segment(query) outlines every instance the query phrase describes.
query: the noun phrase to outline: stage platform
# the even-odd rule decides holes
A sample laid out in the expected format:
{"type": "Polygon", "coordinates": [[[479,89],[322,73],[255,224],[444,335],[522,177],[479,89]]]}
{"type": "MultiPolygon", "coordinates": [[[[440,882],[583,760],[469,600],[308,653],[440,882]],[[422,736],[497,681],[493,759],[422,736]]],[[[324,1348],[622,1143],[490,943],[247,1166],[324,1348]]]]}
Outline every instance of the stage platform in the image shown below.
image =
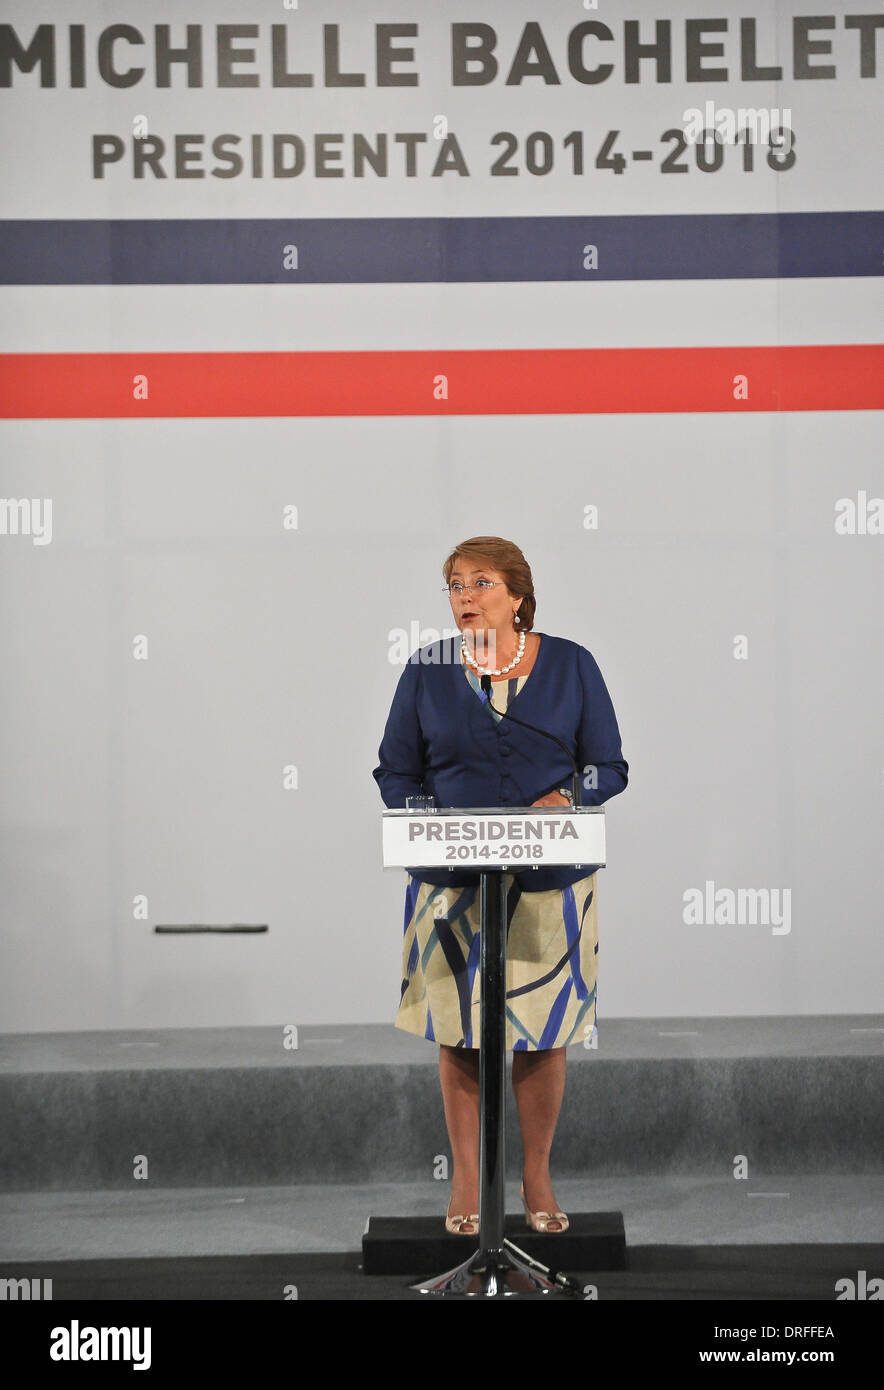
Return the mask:
{"type": "MultiPolygon", "coordinates": [[[[306,1297],[407,1297],[407,1281],[362,1272],[361,1242],[368,1218],[418,1216],[441,1222],[449,1188],[442,1171],[447,1148],[434,1045],[380,1026],[301,1028],[296,1051],[285,1049],[283,1028],[4,1035],[0,1049],[0,1277],[53,1277],[56,1297],[278,1298],[281,1273],[306,1297]]],[[[605,1021],[598,1050],[570,1047],[566,1094],[553,1157],[556,1192],[565,1211],[624,1213],[627,1268],[578,1272],[616,1298],[832,1298],[835,1278],[884,1275],[884,1018],[848,1016],[841,1018],[605,1021]],[[742,1154],[748,1176],[733,1176],[742,1154]]],[[[507,1211],[518,1215],[519,1144],[513,1105],[509,1109],[507,1211]]],[[[459,1239],[451,1236],[452,1265],[461,1258],[459,1239]]],[[[416,1278],[439,1272],[432,1263],[414,1270],[416,1278]]]]}
{"type": "MultiPolygon", "coordinates": [[[[447,1148],[435,1045],[386,1025],[301,1028],[296,1051],[285,1048],[284,1027],[22,1035],[0,1037],[0,1191],[132,1189],[134,1156],[146,1155],[151,1187],[373,1182],[426,1180],[447,1148]]],[[[554,1148],[555,1172],[563,1177],[693,1173],[728,1175],[738,1155],[746,1155],[752,1180],[784,1173],[879,1173],[884,1149],[884,1019],[880,1015],[821,1018],[602,1020],[598,1050],[569,1047],[566,1092],[554,1148]]],[[[514,1104],[508,1106],[508,1174],[517,1176],[519,1139],[514,1104]]]]}

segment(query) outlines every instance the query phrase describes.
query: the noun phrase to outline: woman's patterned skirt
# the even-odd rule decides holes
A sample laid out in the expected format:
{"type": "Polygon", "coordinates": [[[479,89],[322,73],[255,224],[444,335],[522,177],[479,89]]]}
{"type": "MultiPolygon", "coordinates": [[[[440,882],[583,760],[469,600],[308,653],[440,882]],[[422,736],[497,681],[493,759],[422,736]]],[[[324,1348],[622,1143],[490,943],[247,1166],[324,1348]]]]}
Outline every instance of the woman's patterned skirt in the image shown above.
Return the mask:
{"type": "MultiPolygon", "coordinates": [[[[506,1045],[509,1050],[544,1050],[576,1043],[596,1046],[597,922],[597,871],[562,889],[522,893],[512,873],[502,875],[508,910],[506,986],[506,1045]]],[[[407,877],[401,995],[395,1025],[403,1030],[451,1047],[478,1048],[480,1024],[480,888],[438,887],[407,877]]]]}

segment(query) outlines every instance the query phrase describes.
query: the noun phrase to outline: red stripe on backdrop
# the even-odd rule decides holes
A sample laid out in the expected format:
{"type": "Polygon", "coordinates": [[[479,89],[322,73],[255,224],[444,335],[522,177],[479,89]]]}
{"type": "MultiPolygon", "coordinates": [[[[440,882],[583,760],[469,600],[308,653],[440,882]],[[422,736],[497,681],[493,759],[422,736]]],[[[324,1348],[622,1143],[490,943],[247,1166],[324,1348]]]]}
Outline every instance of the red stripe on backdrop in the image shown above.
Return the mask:
{"type": "Polygon", "coordinates": [[[288,352],[33,353],[0,355],[0,418],[103,418],[452,415],[847,410],[884,408],[884,344],[760,347],[288,352]],[[741,378],[747,378],[746,399],[738,392],[741,378]],[[442,377],[447,395],[436,399],[442,377]],[[139,382],[146,386],[147,397],[138,398],[139,382]]]}

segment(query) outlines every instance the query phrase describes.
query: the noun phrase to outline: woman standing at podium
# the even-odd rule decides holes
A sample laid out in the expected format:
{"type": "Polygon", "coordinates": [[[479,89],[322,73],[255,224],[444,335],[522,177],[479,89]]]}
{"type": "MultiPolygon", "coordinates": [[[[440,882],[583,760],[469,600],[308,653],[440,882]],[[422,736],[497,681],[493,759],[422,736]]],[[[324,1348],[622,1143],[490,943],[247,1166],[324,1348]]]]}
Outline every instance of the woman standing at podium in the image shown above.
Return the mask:
{"type": "MultiPolygon", "coordinates": [[[[487,535],[462,542],[445,560],[443,574],[460,637],[444,639],[412,654],[397,685],[373,774],[388,809],[404,809],[411,795],[433,795],[439,807],[565,806],[571,804],[572,765],[557,743],[494,712],[512,709],[513,716],[557,736],[571,749],[581,773],[581,804],[599,806],[626,787],[629,773],[611,700],[593,655],[577,642],[533,631],[536,604],[531,570],[517,544],[487,535]],[[480,686],[483,674],[491,674],[492,710],[480,686]]],[[[597,866],[528,868],[504,874],[509,920],[507,939],[507,1048],[513,1051],[512,1078],[523,1143],[523,1203],[532,1228],[556,1234],[567,1229],[568,1217],[558,1209],[549,1173],[549,1157],[564,1090],[567,1045],[595,1041],[597,965],[597,866]]],[[[476,870],[413,869],[407,877],[401,995],[395,1026],[438,1043],[442,1094],[453,1159],[453,1180],[446,1225],[453,1234],[478,1234],[479,1154],[479,878],[476,870]]]]}

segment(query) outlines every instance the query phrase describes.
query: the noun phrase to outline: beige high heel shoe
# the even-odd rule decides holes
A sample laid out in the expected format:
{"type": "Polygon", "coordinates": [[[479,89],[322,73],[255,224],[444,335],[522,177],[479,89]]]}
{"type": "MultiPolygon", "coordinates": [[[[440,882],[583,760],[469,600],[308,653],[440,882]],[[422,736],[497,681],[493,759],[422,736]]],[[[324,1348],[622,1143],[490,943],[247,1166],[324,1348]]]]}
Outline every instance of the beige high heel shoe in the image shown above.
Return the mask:
{"type": "Polygon", "coordinates": [[[448,1232],[455,1235],[477,1237],[479,1233],[479,1214],[450,1216],[450,1203],[445,1218],[445,1225],[448,1232]],[[474,1229],[463,1229],[470,1226],[474,1229]]]}
{"type": "Polygon", "coordinates": [[[551,1213],[545,1211],[531,1212],[527,1205],[524,1192],[524,1183],[522,1182],[520,1193],[529,1227],[538,1233],[551,1234],[562,1234],[569,1229],[569,1220],[565,1213],[558,1211],[551,1213]],[[549,1230],[549,1222],[559,1223],[559,1230],[549,1230]]]}

